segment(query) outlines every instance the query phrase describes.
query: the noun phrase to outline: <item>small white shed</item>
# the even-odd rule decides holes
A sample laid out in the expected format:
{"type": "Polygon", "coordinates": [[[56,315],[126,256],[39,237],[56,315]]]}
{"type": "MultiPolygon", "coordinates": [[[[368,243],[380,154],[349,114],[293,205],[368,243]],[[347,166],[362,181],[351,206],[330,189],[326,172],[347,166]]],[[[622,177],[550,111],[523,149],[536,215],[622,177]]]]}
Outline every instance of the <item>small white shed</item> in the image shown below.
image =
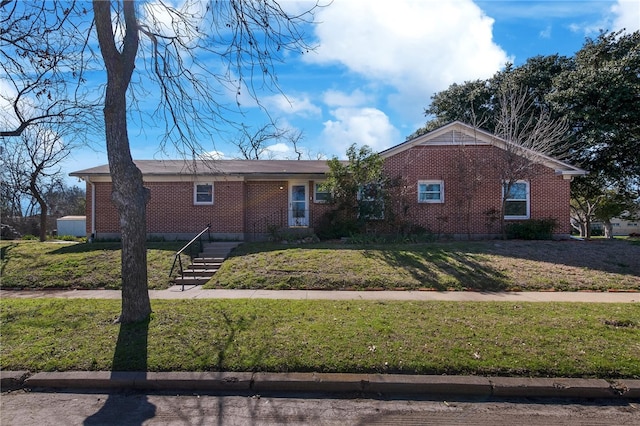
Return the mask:
{"type": "Polygon", "coordinates": [[[86,236],[86,216],[64,216],[64,217],[57,219],[57,235],[60,236],[66,235],[78,237],[82,237],[86,236]]]}

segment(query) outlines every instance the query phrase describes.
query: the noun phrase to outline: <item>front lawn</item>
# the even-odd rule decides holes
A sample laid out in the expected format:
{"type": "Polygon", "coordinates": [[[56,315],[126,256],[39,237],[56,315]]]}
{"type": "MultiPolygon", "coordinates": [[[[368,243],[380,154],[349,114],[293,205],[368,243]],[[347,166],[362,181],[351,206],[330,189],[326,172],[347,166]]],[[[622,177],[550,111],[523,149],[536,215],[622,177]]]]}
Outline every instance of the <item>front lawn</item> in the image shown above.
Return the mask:
{"type": "MultiPolygon", "coordinates": [[[[356,245],[340,243],[294,244],[246,243],[235,249],[206,287],[215,288],[291,289],[407,289],[505,291],[511,290],[534,291],[550,290],[575,291],[640,290],[640,244],[633,241],[509,241],[493,240],[470,242],[439,242],[426,244],[356,245]]],[[[2,254],[2,288],[120,289],[120,243],[84,243],[80,244],[1,241],[2,254]]],[[[149,289],[162,289],[171,285],[169,274],[174,254],[184,242],[148,242],[148,261],[149,289]]],[[[183,256],[183,265],[188,266],[188,257],[183,256]]]]}
{"type": "MultiPolygon", "coordinates": [[[[0,246],[2,257],[1,271],[2,275],[1,288],[54,289],[121,289],[121,247],[119,242],[71,243],[24,241],[1,241],[0,246]]],[[[147,246],[149,288],[154,289],[168,288],[171,283],[169,274],[175,253],[183,246],[185,242],[149,242],[147,246]]]]}
{"type": "Polygon", "coordinates": [[[311,289],[412,289],[504,291],[512,290],[533,291],[551,290],[571,291],[640,290],[640,245],[632,241],[541,241],[493,240],[469,242],[440,242],[425,244],[379,245],[362,246],[339,243],[324,243],[300,245],[269,244],[265,243],[245,244],[237,248],[206,287],[213,288],[311,289]]]}
{"type": "Polygon", "coordinates": [[[1,304],[0,368],[4,370],[57,371],[80,370],[199,371],[265,371],[372,372],[418,374],[454,374],[623,378],[640,378],[640,307],[636,304],[527,303],[485,302],[416,302],[248,300],[152,300],[153,313],[150,322],[126,326],[112,324],[119,314],[120,300],[2,299],[1,304]]]}

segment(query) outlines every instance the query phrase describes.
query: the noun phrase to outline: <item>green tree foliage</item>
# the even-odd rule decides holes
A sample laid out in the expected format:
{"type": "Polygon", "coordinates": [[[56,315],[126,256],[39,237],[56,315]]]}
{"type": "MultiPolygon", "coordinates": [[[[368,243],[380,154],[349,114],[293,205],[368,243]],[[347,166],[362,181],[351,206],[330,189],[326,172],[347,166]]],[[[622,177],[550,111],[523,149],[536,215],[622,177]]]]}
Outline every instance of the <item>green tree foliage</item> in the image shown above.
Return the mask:
{"type": "Polygon", "coordinates": [[[565,121],[569,124],[568,142],[554,148],[548,154],[559,156],[589,172],[588,176],[577,178],[572,187],[574,218],[580,218],[584,225],[586,215],[593,219],[603,207],[599,200],[604,199],[617,200],[620,208],[613,209],[607,208],[608,212],[619,211],[640,198],[640,156],[638,152],[640,133],[640,31],[629,34],[618,32],[604,32],[594,39],[587,39],[583,47],[572,57],[556,55],[533,57],[517,68],[510,65],[487,80],[479,80],[452,85],[447,89],[432,96],[432,103],[424,112],[430,119],[423,128],[417,130],[410,138],[420,135],[450,121],[458,120],[496,133],[500,116],[499,99],[507,87],[523,87],[535,107],[527,113],[565,121]],[[585,211],[581,211],[581,206],[591,206],[585,211]],[[613,191],[617,197],[608,197],[613,191]]]}
{"type": "Polygon", "coordinates": [[[621,192],[634,188],[637,197],[640,183],[640,157],[638,149],[640,138],[640,31],[631,34],[603,33],[595,40],[589,39],[575,56],[572,67],[559,74],[554,80],[554,90],[548,97],[554,109],[569,119],[574,130],[575,148],[572,153],[572,161],[589,170],[590,174],[585,179],[593,184],[607,188],[615,187],[621,192]]]}
{"type": "Polygon", "coordinates": [[[412,139],[453,121],[459,121],[472,124],[477,123],[480,128],[481,124],[485,124],[487,129],[494,127],[493,107],[494,95],[490,80],[476,80],[458,84],[453,84],[447,89],[433,95],[431,105],[425,111],[425,115],[435,117],[424,125],[406,139],[412,139]]]}
{"type": "Polygon", "coordinates": [[[633,219],[639,205],[631,199],[627,193],[614,190],[607,190],[598,198],[595,211],[595,218],[603,223],[604,227],[604,233],[606,238],[613,238],[613,232],[611,219],[616,218],[633,219]]]}
{"type": "MultiPolygon", "coordinates": [[[[589,171],[589,175],[577,179],[572,186],[572,196],[578,206],[589,206],[585,209],[574,208],[574,216],[579,222],[588,223],[594,218],[604,224],[606,236],[611,237],[611,219],[625,214],[634,208],[640,198],[640,156],[638,152],[640,137],[640,32],[625,34],[618,33],[601,33],[598,38],[588,40],[580,51],[576,53],[572,68],[563,71],[554,81],[556,90],[547,96],[554,109],[560,114],[566,116],[572,125],[574,141],[571,160],[589,171]]],[[[588,228],[584,233],[589,237],[590,233],[588,228]]]]}
{"type": "Polygon", "coordinates": [[[490,132],[494,132],[499,120],[499,104],[501,95],[516,88],[524,88],[526,94],[537,108],[531,114],[539,114],[548,108],[546,97],[553,89],[553,81],[562,71],[570,68],[572,64],[572,59],[559,55],[537,56],[529,59],[521,67],[515,67],[510,64],[490,78],[485,80],[468,81],[461,84],[453,84],[448,88],[432,96],[430,106],[425,109],[425,115],[432,118],[421,128],[408,137],[408,140],[439,127],[452,121],[459,121],[482,128],[490,132]]]}
{"type": "Polygon", "coordinates": [[[369,222],[383,219],[385,215],[385,201],[387,194],[389,180],[385,176],[383,166],[383,158],[366,145],[358,148],[353,143],[346,152],[348,161],[344,162],[335,157],[328,161],[329,171],[324,187],[331,195],[330,202],[335,208],[323,217],[320,234],[324,238],[333,238],[346,236],[363,231],[363,227],[369,222]]]}

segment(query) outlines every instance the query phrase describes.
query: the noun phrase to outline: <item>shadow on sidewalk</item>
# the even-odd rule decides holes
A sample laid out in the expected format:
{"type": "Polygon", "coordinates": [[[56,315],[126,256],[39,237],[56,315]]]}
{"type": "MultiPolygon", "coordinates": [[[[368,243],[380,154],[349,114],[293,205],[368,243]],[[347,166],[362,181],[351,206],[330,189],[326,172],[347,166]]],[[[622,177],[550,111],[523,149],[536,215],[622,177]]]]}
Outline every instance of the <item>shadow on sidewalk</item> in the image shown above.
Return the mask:
{"type": "MultiPolygon", "coordinates": [[[[147,396],[143,394],[137,395],[127,395],[115,393],[110,393],[107,399],[99,410],[84,421],[84,425],[103,425],[107,424],[130,425],[142,425],[145,421],[154,417],[156,413],[156,406],[148,401],[147,396]]],[[[113,358],[111,377],[116,380],[121,373],[125,371],[147,372],[147,358],[149,319],[133,324],[119,325],[119,332],[113,358]]]]}

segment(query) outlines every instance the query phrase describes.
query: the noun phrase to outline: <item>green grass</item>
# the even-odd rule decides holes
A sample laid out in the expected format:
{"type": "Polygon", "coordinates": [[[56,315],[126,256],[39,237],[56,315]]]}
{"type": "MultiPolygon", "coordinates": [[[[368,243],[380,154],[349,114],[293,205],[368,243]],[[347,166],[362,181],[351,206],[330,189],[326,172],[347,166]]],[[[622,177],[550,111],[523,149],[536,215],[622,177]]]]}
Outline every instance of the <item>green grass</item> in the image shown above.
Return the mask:
{"type": "MultiPolygon", "coordinates": [[[[103,243],[43,243],[32,241],[3,241],[0,245],[2,253],[2,288],[75,289],[121,289],[121,251],[119,242],[103,243]]],[[[169,274],[175,253],[185,243],[181,242],[151,242],[147,244],[148,278],[149,288],[154,289],[167,288],[170,284],[169,274]]]]}
{"type": "MultiPolygon", "coordinates": [[[[495,241],[441,242],[425,244],[360,245],[336,243],[289,245],[265,243],[244,244],[237,248],[206,287],[211,288],[311,289],[356,289],[363,290],[396,289],[472,290],[483,291],[540,291],[544,290],[577,291],[640,290],[640,245],[635,241],[495,241]]],[[[64,244],[0,241],[2,252],[2,288],[38,288],[119,289],[121,285],[119,243],[64,244]]],[[[148,247],[149,288],[160,289],[170,286],[169,272],[175,251],[179,249],[181,242],[149,242],[148,247]]],[[[186,255],[183,264],[189,264],[186,255]]]]}
{"type": "Polygon", "coordinates": [[[442,242],[427,244],[351,245],[336,243],[323,243],[298,246],[277,244],[245,244],[237,248],[206,287],[211,288],[316,289],[411,289],[503,291],[510,290],[540,291],[545,290],[577,291],[581,290],[604,291],[612,289],[627,290],[640,290],[640,246],[626,241],[606,241],[588,242],[566,241],[477,241],[473,242],[442,242]]]}
{"type": "Polygon", "coordinates": [[[484,303],[417,302],[242,300],[153,300],[153,318],[147,323],[123,326],[112,323],[119,313],[120,301],[114,300],[1,299],[1,368],[5,370],[56,371],[81,370],[210,371],[266,371],[371,372],[421,374],[455,374],[624,378],[640,378],[640,307],[635,304],[520,303],[490,302],[484,303]]]}

